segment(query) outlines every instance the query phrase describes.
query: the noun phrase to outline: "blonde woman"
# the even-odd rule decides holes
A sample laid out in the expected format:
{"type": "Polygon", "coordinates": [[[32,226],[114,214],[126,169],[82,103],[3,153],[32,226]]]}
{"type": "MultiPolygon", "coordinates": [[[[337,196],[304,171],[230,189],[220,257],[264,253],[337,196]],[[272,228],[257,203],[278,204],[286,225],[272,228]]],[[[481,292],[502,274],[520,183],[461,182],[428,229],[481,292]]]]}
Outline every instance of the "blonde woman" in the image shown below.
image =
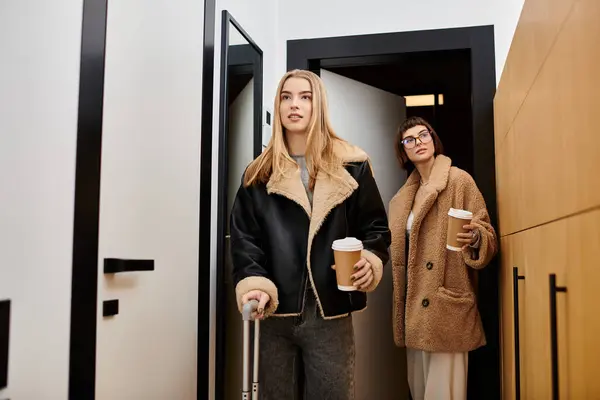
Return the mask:
{"type": "Polygon", "coordinates": [[[388,258],[388,247],[391,240],[385,209],[371,171],[367,153],[336,136],[330,124],[324,87],[320,77],[308,71],[294,70],[285,74],[279,84],[275,101],[273,135],[267,148],[246,170],[232,210],[230,230],[234,280],[239,308],[251,299],[259,300],[258,316],[265,319],[262,325],[260,354],[261,362],[260,374],[263,399],[284,400],[296,398],[297,382],[304,377],[306,399],[354,399],[354,341],[351,314],[366,307],[366,293],[375,290],[382,276],[382,269],[388,258]],[[355,267],[354,284],[356,291],[340,291],[337,287],[332,246],[333,241],[350,235],[362,240],[365,249],[360,260],[355,267]],[[297,371],[296,357],[302,357],[304,371],[297,371]]]}
{"type": "Polygon", "coordinates": [[[477,307],[473,281],[475,271],[486,266],[497,252],[497,239],[483,198],[472,177],[466,172],[452,165],[451,159],[443,155],[442,143],[432,126],[422,118],[410,117],[399,127],[396,148],[400,164],[406,169],[415,168],[404,185],[390,203],[391,246],[394,289],[394,336],[397,345],[407,347],[408,380],[413,400],[466,400],[468,368],[468,352],[485,344],[485,337],[477,307]],[[464,226],[467,233],[458,233],[456,239],[463,244],[462,251],[446,250],[448,215],[450,208],[463,209],[473,213],[473,220],[464,226]]]}

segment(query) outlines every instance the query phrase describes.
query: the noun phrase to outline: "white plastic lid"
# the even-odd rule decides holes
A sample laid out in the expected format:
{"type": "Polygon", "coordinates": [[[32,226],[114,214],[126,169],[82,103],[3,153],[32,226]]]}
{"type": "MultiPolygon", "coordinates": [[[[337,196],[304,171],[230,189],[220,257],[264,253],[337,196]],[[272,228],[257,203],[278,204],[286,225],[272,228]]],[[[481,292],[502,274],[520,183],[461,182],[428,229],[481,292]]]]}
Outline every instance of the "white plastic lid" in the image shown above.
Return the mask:
{"type": "Polygon", "coordinates": [[[450,208],[448,215],[456,218],[465,219],[472,219],[473,215],[472,212],[458,209],[450,208]]]}
{"type": "Polygon", "coordinates": [[[332,250],[343,251],[358,251],[363,249],[363,245],[361,241],[353,237],[347,237],[347,238],[335,240],[332,245],[332,250]]]}

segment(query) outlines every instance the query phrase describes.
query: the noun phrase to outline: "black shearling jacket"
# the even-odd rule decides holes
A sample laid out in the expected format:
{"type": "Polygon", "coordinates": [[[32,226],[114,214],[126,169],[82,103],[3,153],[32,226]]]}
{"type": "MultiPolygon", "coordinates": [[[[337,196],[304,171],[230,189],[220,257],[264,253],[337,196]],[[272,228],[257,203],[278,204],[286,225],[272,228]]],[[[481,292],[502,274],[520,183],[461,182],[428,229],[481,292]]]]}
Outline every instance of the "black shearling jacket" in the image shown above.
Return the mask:
{"type": "Polygon", "coordinates": [[[318,173],[311,207],[297,167],[291,166],[284,176],[276,181],[239,188],[230,216],[231,251],[236,297],[241,310],[241,296],[252,290],[261,290],[269,294],[271,299],[265,310],[266,315],[285,316],[297,316],[303,311],[306,284],[311,286],[316,295],[320,315],[326,319],[341,317],[366,308],[366,294],[360,291],[346,292],[338,290],[335,273],[331,266],[335,263],[331,246],[334,240],[350,236],[362,240],[364,248],[362,255],[372,264],[375,279],[366,292],[373,291],[380,281],[383,273],[383,266],[388,260],[388,249],[391,239],[386,212],[371,170],[367,154],[360,149],[341,141],[333,148],[344,162],[344,166],[339,166],[339,178],[331,177],[322,172],[318,173]]]}

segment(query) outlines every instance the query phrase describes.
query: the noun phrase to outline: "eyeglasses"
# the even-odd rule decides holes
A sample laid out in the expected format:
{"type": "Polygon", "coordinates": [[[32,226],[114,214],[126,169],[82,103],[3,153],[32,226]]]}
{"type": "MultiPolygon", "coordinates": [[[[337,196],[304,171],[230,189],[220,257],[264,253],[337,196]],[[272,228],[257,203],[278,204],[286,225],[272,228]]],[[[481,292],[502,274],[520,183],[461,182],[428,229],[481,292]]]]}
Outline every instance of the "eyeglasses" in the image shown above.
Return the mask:
{"type": "Polygon", "coordinates": [[[432,138],[432,137],[429,131],[425,130],[421,131],[417,137],[411,136],[404,138],[401,142],[406,149],[411,149],[415,147],[417,143],[417,139],[418,140],[423,144],[431,142],[432,138]]]}

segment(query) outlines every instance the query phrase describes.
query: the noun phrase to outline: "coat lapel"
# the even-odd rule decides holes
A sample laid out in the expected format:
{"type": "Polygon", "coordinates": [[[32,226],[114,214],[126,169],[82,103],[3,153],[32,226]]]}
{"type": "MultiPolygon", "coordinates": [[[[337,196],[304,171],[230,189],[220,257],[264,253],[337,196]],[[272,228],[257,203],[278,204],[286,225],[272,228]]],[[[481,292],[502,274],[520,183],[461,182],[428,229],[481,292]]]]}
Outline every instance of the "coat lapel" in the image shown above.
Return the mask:
{"type": "Polygon", "coordinates": [[[393,264],[398,265],[404,265],[406,258],[405,251],[406,229],[407,222],[413,203],[416,193],[419,187],[419,178],[418,174],[412,173],[398,193],[392,200],[390,206],[390,229],[393,237],[391,246],[393,251],[391,253],[394,260],[393,264]]]}
{"type": "Polygon", "coordinates": [[[295,202],[302,207],[310,218],[312,213],[311,206],[303,184],[301,180],[301,173],[299,167],[290,163],[283,176],[276,180],[271,179],[267,184],[267,194],[277,194],[285,197],[295,202]]]}
{"type": "MultiPolygon", "coordinates": [[[[439,194],[441,192],[446,188],[451,164],[451,160],[445,156],[441,155],[436,157],[431,173],[428,185],[421,187],[425,194],[423,201],[418,208],[413,211],[414,213],[413,231],[418,231],[418,227],[433,205],[439,194]]],[[[417,170],[415,170],[411,175],[412,180],[418,184],[421,178],[417,170]]],[[[411,200],[411,207],[414,200],[414,194],[411,200]]]]}
{"type": "MultiPolygon", "coordinates": [[[[428,185],[421,187],[424,192],[424,198],[420,205],[417,209],[413,210],[414,216],[411,232],[410,243],[416,243],[415,239],[419,232],[421,224],[427,214],[435,202],[439,194],[446,188],[451,165],[451,161],[447,156],[439,155],[435,159],[428,185]]],[[[400,256],[396,262],[404,265],[404,260],[406,259],[404,242],[406,233],[406,224],[415,199],[416,194],[420,186],[420,175],[416,169],[412,172],[404,186],[393,201],[397,213],[392,224],[392,231],[398,235],[395,246],[395,253],[400,256]]],[[[409,251],[409,256],[415,252],[409,251]]],[[[408,265],[412,262],[409,258],[408,265]]]]}
{"type": "Polygon", "coordinates": [[[329,213],[337,206],[345,201],[359,187],[356,181],[345,168],[340,167],[337,173],[338,177],[333,177],[321,172],[318,173],[313,198],[313,210],[310,223],[309,234],[308,240],[310,245],[329,213]]]}

